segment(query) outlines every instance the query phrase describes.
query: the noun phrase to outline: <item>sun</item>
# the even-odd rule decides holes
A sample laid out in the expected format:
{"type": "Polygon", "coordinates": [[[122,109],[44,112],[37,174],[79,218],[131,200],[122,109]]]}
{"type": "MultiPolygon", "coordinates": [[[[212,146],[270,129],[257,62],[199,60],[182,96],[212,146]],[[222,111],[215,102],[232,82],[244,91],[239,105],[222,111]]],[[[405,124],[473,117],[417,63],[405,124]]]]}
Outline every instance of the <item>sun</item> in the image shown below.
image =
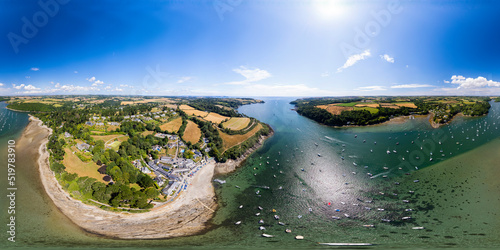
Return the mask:
{"type": "Polygon", "coordinates": [[[325,20],[329,20],[340,19],[346,16],[347,12],[347,7],[345,1],[341,0],[316,0],[312,2],[316,13],[318,17],[325,20]]]}

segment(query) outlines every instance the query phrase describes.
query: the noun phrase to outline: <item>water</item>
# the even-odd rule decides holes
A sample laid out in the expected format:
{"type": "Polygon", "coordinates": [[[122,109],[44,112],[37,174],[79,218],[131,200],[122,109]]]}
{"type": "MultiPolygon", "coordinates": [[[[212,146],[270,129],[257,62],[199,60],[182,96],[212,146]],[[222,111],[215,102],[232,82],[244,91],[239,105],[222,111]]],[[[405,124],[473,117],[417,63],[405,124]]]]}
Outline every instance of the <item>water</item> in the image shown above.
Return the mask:
{"type": "MultiPolygon", "coordinates": [[[[182,247],[211,249],[215,247],[250,248],[302,248],[321,247],[315,242],[370,242],[382,247],[448,247],[460,241],[460,246],[497,246],[500,242],[489,232],[497,225],[486,224],[483,217],[472,222],[464,217],[468,214],[476,214],[477,207],[488,208],[484,203],[490,202],[487,190],[479,195],[485,199],[474,200],[478,205],[467,205],[465,200],[475,190],[465,184],[455,184],[463,178],[458,175],[434,176],[441,168],[446,170],[457,164],[454,160],[471,164],[481,164],[474,156],[480,154],[471,150],[494,140],[500,136],[499,126],[500,104],[493,103],[489,116],[478,118],[457,117],[450,125],[435,129],[431,128],[426,118],[416,118],[405,123],[368,127],[332,128],[320,125],[297,114],[289,103],[290,99],[265,99],[266,104],[255,104],[241,107],[239,111],[271,125],[276,133],[246,161],[245,165],[232,174],[217,177],[228,181],[222,185],[215,183],[219,206],[208,231],[200,235],[167,240],[129,241],[107,239],[88,234],[80,230],[61,215],[44,194],[39,182],[26,182],[21,185],[28,191],[26,199],[18,203],[24,213],[19,228],[19,247],[56,247],[65,248],[76,245],[85,248],[119,247],[130,248],[182,247]],[[464,204],[447,207],[445,200],[456,192],[465,193],[464,204]],[[306,240],[300,241],[292,239],[296,235],[304,235],[306,240]],[[259,237],[263,232],[277,236],[273,238],[259,237]],[[285,226],[278,225],[275,214],[279,216],[285,226]],[[453,157],[462,154],[467,157],[468,161],[453,157]],[[426,230],[411,230],[415,226],[423,226],[426,230]],[[448,213],[456,216],[442,222],[448,213]],[[427,167],[440,162],[435,170],[427,167]],[[444,190],[437,195],[437,191],[442,184],[444,190]],[[413,219],[403,221],[402,217],[408,216],[413,219]],[[285,228],[293,230],[290,234],[285,233],[285,228]],[[410,188],[415,190],[414,194],[407,193],[410,188]],[[435,209],[427,206],[436,202],[435,209]],[[235,221],[242,221],[241,225],[235,225],[235,221]],[[371,229],[362,225],[375,225],[371,229]],[[381,219],[392,220],[385,224],[381,219]],[[259,226],[265,226],[265,230],[259,230],[259,226]],[[414,178],[419,178],[419,182],[413,182],[414,178]],[[404,211],[411,208],[417,211],[404,211]],[[336,221],[333,216],[341,218],[336,221]],[[265,223],[259,224],[261,218],[265,223]]],[[[26,168],[22,175],[30,173],[29,178],[37,178],[32,172],[36,156],[25,162],[26,168]]],[[[494,213],[496,209],[491,207],[483,214],[494,213]]],[[[1,245],[14,246],[2,240],[1,245]]],[[[0,146],[5,153],[5,142],[0,146]]]]}

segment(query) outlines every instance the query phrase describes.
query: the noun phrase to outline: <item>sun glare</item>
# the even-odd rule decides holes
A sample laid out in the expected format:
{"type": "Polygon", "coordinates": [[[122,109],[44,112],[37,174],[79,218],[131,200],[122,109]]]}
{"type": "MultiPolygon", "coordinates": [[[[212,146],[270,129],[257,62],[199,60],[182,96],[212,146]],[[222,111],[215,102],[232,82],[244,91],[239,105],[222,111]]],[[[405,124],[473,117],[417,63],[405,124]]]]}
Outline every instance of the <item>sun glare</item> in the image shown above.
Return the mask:
{"type": "Polygon", "coordinates": [[[317,0],[313,2],[314,7],[319,18],[326,20],[330,20],[339,19],[345,16],[347,11],[347,8],[344,1],[338,0],[317,0]]]}

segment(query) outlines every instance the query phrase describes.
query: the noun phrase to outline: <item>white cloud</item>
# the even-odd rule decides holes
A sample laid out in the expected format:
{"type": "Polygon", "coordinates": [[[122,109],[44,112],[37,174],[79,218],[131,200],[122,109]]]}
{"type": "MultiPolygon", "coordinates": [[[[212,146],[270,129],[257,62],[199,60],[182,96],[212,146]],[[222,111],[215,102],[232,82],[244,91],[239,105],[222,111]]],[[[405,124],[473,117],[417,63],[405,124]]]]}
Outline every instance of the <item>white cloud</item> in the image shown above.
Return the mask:
{"type": "Polygon", "coordinates": [[[246,78],[242,81],[230,82],[225,84],[237,85],[241,85],[245,84],[259,81],[268,78],[272,76],[268,71],[259,69],[257,68],[253,69],[249,69],[243,66],[241,66],[238,68],[232,70],[246,78]]]}
{"type": "Polygon", "coordinates": [[[60,87],[60,83],[56,83],[55,88],[59,88],[60,87]]]}
{"type": "Polygon", "coordinates": [[[26,79],[30,79],[30,76],[25,76],[26,79]]]}
{"type": "Polygon", "coordinates": [[[27,90],[40,90],[40,88],[36,88],[36,87],[30,84],[30,85],[25,86],[24,89],[27,90]]]}
{"type": "Polygon", "coordinates": [[[388,54],[383,54],[385,55],[380,55],[380,57],[390,63],[394,63],[394,58],[389,56],[388,54]]]}
{"type": "Polygon", "coordinates": [[[450,81],[444,80],[444,83],[450,83],[450,81]]]}
{"type": "Polygon", "coordinates": [[[34,67],[33,67],[29,70],[34,71],[38,71],[41,69],[34,67]]]}
{"type": "Polygon", "coordinates": [[[89,82],[93,82],[97,79],[94,77],[89,78],[85,79],[89,81],[89,82]]]}
{"type": "Polygon", "coordinates": [[[358,62],[358,61],[366,59],[366,58],[371,56],[370,50],[366,50],[362,52],[363,53],[353,55],[349,57],[342,67],[340,67],[337,69],[337,73],[341,72],[345,69],[352,66],[358,62]]]}
{"type": "Polygon", "coordinates": [[[182,83],[188,81],[192,79],[192,77],[188,76],[184,76],[186,77],[182,77],[176,82],[178,83],[182,83]]]}
{"type": "Polygon", "coordinates": [[[387,89],[383,86],[366,86],[364,87],[359,87],[354,90],[358,91],[383,91],[387,89]]]}
{"type": "Polygon", "coordinates": [[[394,88],[398,89],[403,88],[421,88],[434,87],[436,86],[425,84],[403,84],[401,85],[395,85],[390,87],[390,88],[394,88]]]}
{"type": "Polygon", "coordinates": [[[329,73],[330,72],[325,72],[321,74],[321,77],[326,77],[330,76],[329,73]]]}
{"type": "Polygon", "coordinates": [[[104,84],[104,82],[99,80],[97,80],[93,83],[98,84],[104,84]]]}
{"type": "Polygon", "coordinates": [[[115,88],[113,91],[123,92],[122,91],[124,90],[116,87],[115,88]]]}
{"type": "Polygon", "coordinates": [[[75,74],[79,73],[77,72],[79,71],[74,71],[75,74]]]}
{"type": "Polygon", "coordinates": [[[2,83],[0,83],[0,86],[4,86],[4,84],[2,83]]]}
{"type": "Polygon", "coordinates": [[[460,85],[456,88],[458,89],[463,88],[474,88],[493,87],[500,87],[500,82],[489,80],[481,76],[480,76],[476,78],[465,78],[464,76],[460,75],[453,75],[451,78],[451,82],[452,84],[456,84],[460,85]]]}
{"type": "Polygon", "coordinates": [[[26,86],[24,84],[18,85],[16,87],[16,84],[12,84],[13,86],[13,88],[18,89],[18,90],[23,88],[26,86]]]}
{"type": "Polygon", "coordinates": [[[103,89],[105,90],[109,90],[113,87],[110,86],[107,86],[103,89]]]}

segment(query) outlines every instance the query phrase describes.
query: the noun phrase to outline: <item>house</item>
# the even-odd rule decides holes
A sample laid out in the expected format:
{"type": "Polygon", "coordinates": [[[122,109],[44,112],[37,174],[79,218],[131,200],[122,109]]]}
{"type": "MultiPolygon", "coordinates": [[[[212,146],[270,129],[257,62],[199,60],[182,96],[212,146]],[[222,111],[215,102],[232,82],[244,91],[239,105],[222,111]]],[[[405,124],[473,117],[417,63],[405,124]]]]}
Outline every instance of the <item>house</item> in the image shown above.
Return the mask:
{"type": "Polygon", "coordinates": [[[99,126],[104,126],[104,123],[102,122],[97,122],[96,125],[99,126]]]}
{"type": "Polygon", "coordinates": [[[82,144],[77,144],[76,147],[81,151],[89,150],[90,146],[89,144],[85,143],[80,143],[82,144]]]}
{"type": "Polygon", "coordinates": [[[152,146],[152,150],[161,151],[163,149],[162,146],[157,145],[153,145],[155,146],[152,146]]]}
{"type": "Polygon", "coordinates": [[[120,123],[116,122],[108,122],[108,125],[115,126],[120,126],[120,123]]]}
{"type": "Polygon", "coordinates": [[[153,119],[150,117],[144,117],[143,119],[146,121],[150,121],[153,119]]]}
{"type": "Polygon", "coordinates": [[[84,124],[91,126],[95,125],[94,124],[93,122],[89,121],[88,121],[84,124]]]}
{"type": "Polygon", "coordinates": [[[147,174],[151,173],[151,171],[146,167],[144,166],[139,168],[142,173],[147,174]]]}
{"type": "Polygon", "coordinates": [[[155,119],[159,119],[161,117],[159,115],[155,115],[154,117],[155,119]]]}
{"type": "Polygon", "coordinates": [[[167,187],[163,189],[162,188],[162,193],[166,195],[171,195],[173,191],[177,189],[180,185],[180,182],[176,181],[173,182],[167,187]]]}
{"type": "Polygon", "coordinates": [[[176,135],[172,135],[168,134],[165,136],[167,136],[169,140],[173,140],[174,141],[178,139],[178,136],[176,135]]]}
{"type": "Polygon", "coordinates": [[[173,142],[169,142],[168,144],[167,142],[167,147],[169,148],[173,148],[177,146],[177,143],[173,142]]]}
{"type": "Polygon", "coordinates": [[[158,186],[162,186],[163,185],[165,181],[164,180],[161,176],[162,175],[157,175],[159,176],[155,177],[154,181],[156,181],[158,185],[158,186]]]}
{"type": "Polygon", "coordinates": [[[154,136],[158,138],[162,138],[162,139],[166,137],[168,135],[166,134],[160,133],[156,133],[154,136]]]}
{"type": "Polygon", "coordinates": [[[208,147],[203,150],[208,153],[209,151],[210,153],[211,148],[208,147]]]}
{"type": "Polygon", "coordinates": [[[64,135],[66,138],[69,138],[73,136],[67,132],[65,132],[64,135]]]}
{"type": "Polygon", "coordinates": [[[130,119],[130,116],[126,115],[128,116],[124,116],[124,119],[130,119]]]}

